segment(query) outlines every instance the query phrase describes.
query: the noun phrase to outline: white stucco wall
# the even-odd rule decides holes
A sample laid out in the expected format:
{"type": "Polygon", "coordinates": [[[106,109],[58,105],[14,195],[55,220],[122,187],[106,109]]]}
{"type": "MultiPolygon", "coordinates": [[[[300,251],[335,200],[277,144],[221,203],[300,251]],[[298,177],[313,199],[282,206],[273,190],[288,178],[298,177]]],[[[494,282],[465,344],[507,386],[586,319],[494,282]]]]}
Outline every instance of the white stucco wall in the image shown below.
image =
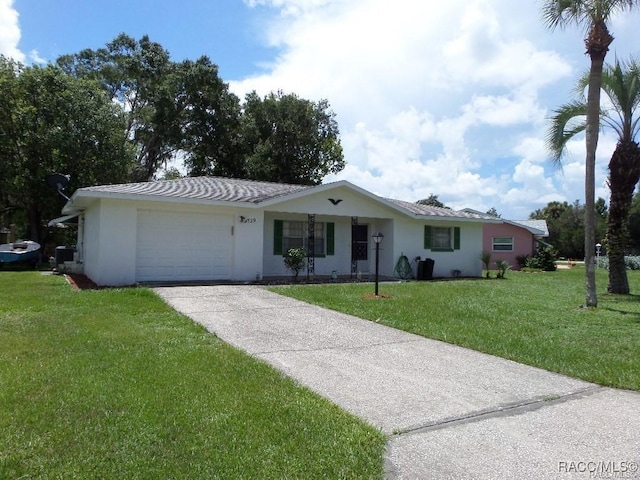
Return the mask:
{"type": "Polygon", "coordinates": [[[86,275],[99,285],[121,286],[135,284],[135,247],[136,225],[136,208],[129,202],[103,199],[93,204],[85,211],[84,246],[84,271],[86,275]]]}
{"type": "Polygon", "coordinates": [[[234,214],[235,219],[234,234],[233,238],[234,244],[233,277],[231,280],[240,281],[246,281],[255,280],[258,274],[263,277],[263,264],[262,251],[264,240],[264,214],[261,210],[253,209],[229,209],[230,212],[234,214]],[[241,216],[245,217],[244,224],[240,218],[241,216]]]}
{"type": "Polygon", "coordinates": [[[78,236],[82,235],[82,238],[78,238],[77,243],[83,245],[81,260],[83,264],[83,273],[95,281],[99,273],[98,265],[100,227],[99,216],[99,208],[92,208],[86,210],[83,214],[84,229],[78,231],[78,236]]]}
{"type": "Polygon", "coordinates": [[[414,275],[416,271],[416,264],[412,261],[419,256],[423,260],[430,258],[435,261],[433,277],[451,277],[451,270],[460,270],[462,276],[468,276],[473,277],[482,275],[482,264],[480,258],[482,251],[482,237],[483,225],[479,223],[442,221],[425,219],[418,221],[407,218],[394,221],[395,240],[394,245],[394,259],[399,259],[401,254],[406,255],[413,269],[414,275]],[[424,248],[424,225],[443,227],[460,227],[460,249],[449,252],[438,252],[424,248]]]}
{"type": "Polygon", "coordinates": [[[264,218],[262,210],[155,202],[140,202],[102,199],[89,206],[85,212],[84,245],[84,273],[99,285],[119,286],[135,284],[136,280],[136,246],[137,214],[138,210],[156,210],[178,214],[183,213],[223,214],[232,215],[234,219],[232,240],[233,244],[232,273],[230,280],[250,280],[256,278],[256,274],[262,270],[262,254],[264,218]]]}

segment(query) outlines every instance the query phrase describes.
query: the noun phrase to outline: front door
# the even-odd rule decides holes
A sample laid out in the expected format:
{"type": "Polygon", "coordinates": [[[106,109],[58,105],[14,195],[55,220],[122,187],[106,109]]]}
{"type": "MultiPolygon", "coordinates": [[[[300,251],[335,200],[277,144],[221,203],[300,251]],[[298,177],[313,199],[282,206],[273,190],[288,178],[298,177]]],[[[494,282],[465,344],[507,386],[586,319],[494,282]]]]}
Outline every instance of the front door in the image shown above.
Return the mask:
{"type": "Polygon", "coordinates": [[[368,271],[368,225],[352,224],[352,234],[351,273],[355,274],[363,268],[368,271]],[[359,262],[367,262],[365,265],[359,265],[359,262]]]}

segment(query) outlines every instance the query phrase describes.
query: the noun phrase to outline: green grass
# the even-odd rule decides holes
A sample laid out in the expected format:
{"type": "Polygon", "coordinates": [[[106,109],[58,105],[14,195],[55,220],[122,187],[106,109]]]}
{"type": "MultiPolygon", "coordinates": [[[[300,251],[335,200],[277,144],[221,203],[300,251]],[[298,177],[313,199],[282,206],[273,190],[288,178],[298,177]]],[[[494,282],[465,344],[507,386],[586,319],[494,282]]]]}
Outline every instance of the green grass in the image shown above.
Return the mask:
{"type": "MultiPolygon", "coordinates": [[[[603,385],[640,391],[640,295],[619,296],[606,293],[607,271],[597,270],[599,305],[597,309],[579,308],[585,301],[584,268],[543,273],[507,272],[507,279],[479,279],[436,282],[382,283],[379,292],[392,298],[371,298],[373,284],[304,285],[272,288],[276,292],[410,332],[499,356],[603,385]]],[[[640,292],[640,271],[629,271],[632,292],[640,292]]]]}
{"type": "Polygon", "coordinates": [[[75,292],[62,278],[32,272],[0,272],[0,479],[173,478],[239,479],[244,478],[382,478],[385,437],[379,432],[263,364],[224,343],[172,309],[147,289],[119,289],[75,292]]]}

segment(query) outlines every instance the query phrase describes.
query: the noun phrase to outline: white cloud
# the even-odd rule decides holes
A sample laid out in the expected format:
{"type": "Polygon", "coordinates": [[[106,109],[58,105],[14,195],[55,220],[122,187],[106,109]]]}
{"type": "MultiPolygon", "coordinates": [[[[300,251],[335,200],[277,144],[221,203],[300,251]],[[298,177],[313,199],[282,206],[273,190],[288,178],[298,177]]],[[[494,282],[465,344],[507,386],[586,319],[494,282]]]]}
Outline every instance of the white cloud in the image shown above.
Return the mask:
{"type": "Polygon", "coordinates": [[[42,58],[37,50],[31,50],[28,55],[31,62],[33,63],[40,64],[45,64],[49,62],[44,58],[42,58]]]}
{"type": "Polygon", "coordinates": [[[518,96],[509,98],[505,96],[483,96],[473,97],[470,103],[464,106],[464,110],[477,122],[502,127],[520,123],[525,123],[529,122],[533,123],[541,121],[544,117],[545,111],[539,107],[535,99],[531,97],[518,96]]]}
{"type": "Polygon", "coordinates": [[[17,11],[13,6],[13,0],[0,0],[0,54],[4,55],[18,61],[24,62],[26,56],[18,49],[18,44],[20,40],[21,34],[18,20],[19,16],[17,11]]]}
{"type": "MultiPolygon", "coordinates": [[[[506,216],[524,217],[550,199],[583,199],[584,186],[584,140],[571,142],[562,173],[553,168],[543,144],[548,113],[568,99],[577,76],[588,66],[582,50],[582,32],[549,33],[540,22],[539,3],[507,0],[451,0],[439,3],[398,0],[391,3],[386,0],[244,0],[256,8],[273,9],[275,14],[265,34],[269,44],[278,48],[281,54],[260,74],[231,82],[231,89],[241,95],[255,88],[261,95],[280,88],[311,99],[327,98],[338,116],[347,168],[326,180],[346,179],[382,195],[416,201],[433,193],[451,207],[503,208],[506,216]]],[[[607,139],[603,139],[599,149],[598,195],[605,193],[607,139]]],[[[634,26],[621,21],[619,34],[623,38],[634,26]]]]}

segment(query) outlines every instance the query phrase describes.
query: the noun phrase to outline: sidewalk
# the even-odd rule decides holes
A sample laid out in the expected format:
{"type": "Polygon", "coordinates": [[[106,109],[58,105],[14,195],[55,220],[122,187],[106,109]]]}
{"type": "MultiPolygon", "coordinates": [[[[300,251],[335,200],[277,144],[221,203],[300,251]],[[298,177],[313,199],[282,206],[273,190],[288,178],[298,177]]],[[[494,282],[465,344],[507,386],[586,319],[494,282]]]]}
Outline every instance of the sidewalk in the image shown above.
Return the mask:
{"type": "Polygon", "coordinates": [[[640,393],[610,389],[470,350],[428,339],[277,295],[259,286],[206,286],[160,287],[153,289],[177,310],[187,315],[223,340],[270,364],[342,407],[379,428],[390,437],[386,457],[387,478],[410,479],[453,479],[640,478],[640,393]]]}

